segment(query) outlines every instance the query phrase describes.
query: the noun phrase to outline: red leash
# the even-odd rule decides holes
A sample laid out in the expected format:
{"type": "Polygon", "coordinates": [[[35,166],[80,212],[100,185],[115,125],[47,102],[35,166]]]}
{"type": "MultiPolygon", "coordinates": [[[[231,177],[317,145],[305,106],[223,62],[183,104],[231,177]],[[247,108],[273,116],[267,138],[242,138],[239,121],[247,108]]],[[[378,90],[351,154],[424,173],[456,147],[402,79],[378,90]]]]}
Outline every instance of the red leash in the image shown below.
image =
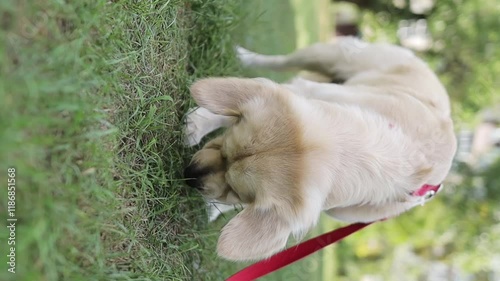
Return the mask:
{"type": "Polygon", "coordinates": [[[225,280],[227,281],[249,281],[254,280],[277,270],[288,265],[313,253],[350,235],[351,234],[371,224],[372,223],[355,223],[342,228],[337,229],[311,239],[276,254],[269,258],[270,259],[263,260],[245,268],[225,280]]]}
{"type": "MultiPolygon", "coordinates": [[[[288,265],[313,253],[344,238],[357,231],[371,224],[372,223],[356,223],[334,230],[306,241],[276,254],[265,260],[263,260],[247,267],[228,278],[226,281],[249,281],[254,280],[275,271],[288,265]]],[[[418,190],[411,194],[411,195],[421,199],[415,202],[422,205],[432,198],[441,189],[442,185],[433,185],[425,184],[418,190]]]]}

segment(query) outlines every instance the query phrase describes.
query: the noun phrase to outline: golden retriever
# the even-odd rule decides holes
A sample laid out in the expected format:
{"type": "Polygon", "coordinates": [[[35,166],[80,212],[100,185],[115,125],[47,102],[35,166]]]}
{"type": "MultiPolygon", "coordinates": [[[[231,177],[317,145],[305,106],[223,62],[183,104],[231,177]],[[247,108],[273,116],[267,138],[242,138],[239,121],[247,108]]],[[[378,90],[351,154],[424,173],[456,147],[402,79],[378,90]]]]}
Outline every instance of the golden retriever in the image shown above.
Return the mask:
{"type": "Polygon", "coordinates": [[[259,55],[239,47],[238,52],[243,64],[249,67],[261,67],[278,70],[300,69],[318,72],[332,79],[343,79],[345,84],[321,83],[298,78],[282,85],[263,78],[250,79],[229,77],[201,79],[191,86],[191,95],[200,107],[188,113],[186,131],[188,145],[195,145],[208,133],[220,127],[228,127],[223,133],[211,140],[195,154],[185,173],[188,185],[198,188],[207,199],[228,204],[244,204],[244,208],[222,229],[217,248],[219,256],[232,260],[250,260],[266,258],[285,247],[288,238],[291,234],[299,237],[315,225],[322,211],[337,219],[350,222],[369,222],[395,216],[419,204],[423,199],[412,194],[424,184],[438,185],[444,180],[451,166],[456,144],[450,112],[450,103],[445,89],[430,68],[409,50],[389,44],[369,44],[350,37],[339,39],[335,42],[316,44],[288,55],[278,56],[259,55]]]}

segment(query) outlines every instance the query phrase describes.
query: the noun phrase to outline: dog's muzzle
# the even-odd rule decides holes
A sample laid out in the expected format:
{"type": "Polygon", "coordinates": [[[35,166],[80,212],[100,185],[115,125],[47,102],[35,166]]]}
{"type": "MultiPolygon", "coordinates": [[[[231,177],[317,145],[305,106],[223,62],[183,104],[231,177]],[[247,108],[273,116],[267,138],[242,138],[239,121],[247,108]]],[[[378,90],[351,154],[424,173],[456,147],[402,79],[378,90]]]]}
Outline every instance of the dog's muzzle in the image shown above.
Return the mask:
{"type": "Polygon", "coordinates": [[[193,163],[189,165],[184,169],[184,176],[186,184],[191,187],[201,190],[203,185],[201,179],[201,178],[209,172],[204,169],[200,168],[196,163],[193,163]]]}

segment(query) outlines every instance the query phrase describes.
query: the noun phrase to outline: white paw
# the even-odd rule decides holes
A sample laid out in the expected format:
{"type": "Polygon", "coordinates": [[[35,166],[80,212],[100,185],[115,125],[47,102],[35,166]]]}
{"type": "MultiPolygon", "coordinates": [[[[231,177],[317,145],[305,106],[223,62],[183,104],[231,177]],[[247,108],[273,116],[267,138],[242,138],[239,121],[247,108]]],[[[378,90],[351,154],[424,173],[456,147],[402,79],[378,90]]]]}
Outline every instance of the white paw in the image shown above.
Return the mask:
{"type": "Polygon", "coordinates": [[[193,108],[187,113],[184,131],[185,135],[185,145],[190,147],[198,144],[205,135],[209,133],[213,130],[214,117],[218,116],[206,109],[201,107],[193,108]]]}
{"type": "Polygon", "coordinates": [[[240,46],[236,46],[236,52],[239,59],[241,63],[245,66],[251,66],[255,60],[255,58],[259,55],[246,49],[240,46]]]}
{"type": "Polygon", "coordinates": [[[228,212],[236,210],[240,210],[244,207],[241,205],[235,205],[231,204],[219,203],[215,201],[213,202],[208,202],[207,200],[207,210],[209,222],[213,222],[214,221],[221,215],[228,212]]]}

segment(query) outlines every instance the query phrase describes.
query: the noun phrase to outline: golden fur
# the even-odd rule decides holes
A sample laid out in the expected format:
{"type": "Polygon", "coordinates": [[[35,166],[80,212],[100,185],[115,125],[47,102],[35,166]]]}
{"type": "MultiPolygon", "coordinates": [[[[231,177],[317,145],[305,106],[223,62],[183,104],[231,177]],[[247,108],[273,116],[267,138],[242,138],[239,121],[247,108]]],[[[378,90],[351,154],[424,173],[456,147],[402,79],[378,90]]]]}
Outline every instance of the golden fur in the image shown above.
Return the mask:
{"type": "Polygon", "coordinates": [[[392,45],[366,44],[351,38],[344,38],[335,43],[314,45],[287,56],[264,56],[239,48],[240,60],[249,67],[264,67],[280,70],[293,68],[313,70],[330,77],[344,79],[346,84],[319,83],[298,78],[286,84],[278,84],[267,79],[211,78],[200,80],[191,87],[192,96],[200,107],[189,114],[186,130],[188,144],[195,145],[209,132],[220,127],[227,127],[224,133],[209,142],[195,154],[185,173],[189,185],[199,188],[205,198],[225,203],[246,205],[244,210],[234,217],[222,230],[217,249],[220,256],[233,260],[249,260],[265,258],[282,249],[291,234],[299,236],[315,225],[321,211],[344,221],[367,222],[395,216],[415,206],[420,201],[410,194],[424,184],[438,184],[442,182],[450,168],[456,145],[447,94],[437,78],[427,66],[409,51],[392,45]]]}

